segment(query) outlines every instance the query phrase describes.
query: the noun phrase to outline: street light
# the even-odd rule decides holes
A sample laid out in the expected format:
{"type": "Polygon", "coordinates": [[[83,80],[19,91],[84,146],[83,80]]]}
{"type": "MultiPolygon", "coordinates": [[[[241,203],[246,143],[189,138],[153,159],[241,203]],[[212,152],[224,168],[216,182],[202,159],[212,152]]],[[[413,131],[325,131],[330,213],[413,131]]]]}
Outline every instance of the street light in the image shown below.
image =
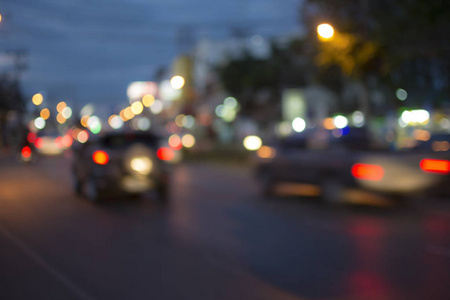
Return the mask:
{"type": "Polygon", "coordinates": [[[320,39],[325,40],[330,40],[334,35],[334,28],[330,25],[326,23],[324,23],[317,26],[317,32],[320,39]]]}
{"type": "Polygon", "coordinates": [[[185,79],[181,76],[177,76],[179,75],[172,77],[171,81],[170,79],[170,84],[173,89],[180,89],[184,86],[185,82],[185,79]]]}
{"type": "Polygon", "coordinates": [[[33,104],[37,106],[41,105],[43,101],[43,95],[40,93],[36,93],[38,94],[33,95],[32,100],[33,104]]]}

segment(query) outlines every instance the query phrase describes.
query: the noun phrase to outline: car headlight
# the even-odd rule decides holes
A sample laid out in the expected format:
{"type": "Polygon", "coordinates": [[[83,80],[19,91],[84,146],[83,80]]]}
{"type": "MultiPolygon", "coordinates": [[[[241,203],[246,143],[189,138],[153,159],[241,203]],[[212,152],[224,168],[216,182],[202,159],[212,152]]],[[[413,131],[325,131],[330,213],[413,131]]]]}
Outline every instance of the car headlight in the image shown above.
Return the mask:
{"type": "Polygon", "coordinates": [[[136,157],[131,159],[130,164],[131,169],[142,175],[146,175],[150,174],[153,168],[153,164],[152,160],[148,157],[136,157]]]}

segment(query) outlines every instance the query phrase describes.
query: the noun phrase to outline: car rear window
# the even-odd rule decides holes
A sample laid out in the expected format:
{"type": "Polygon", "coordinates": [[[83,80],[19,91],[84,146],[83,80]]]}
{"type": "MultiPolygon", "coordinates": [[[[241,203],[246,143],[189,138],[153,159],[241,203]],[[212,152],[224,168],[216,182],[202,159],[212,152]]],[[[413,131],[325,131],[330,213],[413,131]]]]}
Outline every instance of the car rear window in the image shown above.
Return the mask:
{"type": "Polygon", "coordinates": [[[160,139],[158,136],[149,134],[124,134],[122,135],[112,135],[103,137],[99,142],[105,147],[110,148],[124,148],[132,144],[140,143],[148,146],[153,147],[157,146],[160,139]]]}

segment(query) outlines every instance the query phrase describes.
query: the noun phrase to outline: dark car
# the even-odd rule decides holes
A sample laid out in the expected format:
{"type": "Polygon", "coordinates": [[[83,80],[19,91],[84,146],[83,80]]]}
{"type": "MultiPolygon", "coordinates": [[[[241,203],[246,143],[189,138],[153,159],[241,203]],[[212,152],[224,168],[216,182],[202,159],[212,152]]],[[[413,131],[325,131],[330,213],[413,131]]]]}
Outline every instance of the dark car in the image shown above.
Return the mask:
{"type": "Polygon", "coordinates": [[[151,190],[158,192],[160,200],[166,201],[168,197],[169,186],[170,162],[173,157],[173,150],[167,147],[161,147],[162,140],[160,136],[151,133],[141,132],[133,132],[131,133],[110,133],[103,136],[94,141],[89,141],[74,149],[73,172],[74,189],[79,194],[83,194],[93,201],[97,201],[109,196],[120,194],[131,195],[139,195],[151,190]]]}
{"type": "Polygon", "coordinates": [[[279,184],[304,184],[316,187],[317,192],[326,202],[344,202],[350,199],[352,194],[363,192],[375,195],[388,196],[392,199],[420,192],[425,192],[449,182],[450,162],[442,153],[424,151],[396,152],[374,146],[363,129],[353,128],[343,134],[334,134],[330,131],[324,130],[316,130],[290,136],[280,140],[265,149],[266,155],[259,154],[256,166],[257,176],[265,193],[270,194],[277,192],[279,184]]]}

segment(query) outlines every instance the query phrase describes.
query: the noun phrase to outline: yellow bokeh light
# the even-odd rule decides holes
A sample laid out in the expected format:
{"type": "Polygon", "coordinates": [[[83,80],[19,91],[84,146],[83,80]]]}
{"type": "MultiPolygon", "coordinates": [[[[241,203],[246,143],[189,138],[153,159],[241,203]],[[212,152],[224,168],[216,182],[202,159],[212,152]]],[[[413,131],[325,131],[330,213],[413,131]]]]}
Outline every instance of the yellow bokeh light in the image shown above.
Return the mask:
{"type": "Polygon", "coordinates": [[[274,148],[267,146],[263,146],[257,151],[257,155],[261,158],[265,158],[269,159],[274,158],[276,154],[276,150],[274,148]]]}
{"type": "Polygon", "coordinates": [[[180,89],[184,86],[185,82],[185,79],[181,76],[177,76],[179,75],[172,77],[170,81],[170,84],[173,89],[180,89]]]}
{"type": "Polygon", "coordinates": [[[50,112],[48,108],[45,108],[41,110],[40,115],[44,120],[47,120],[50,116],[50,112]]]}
{"type": "Polygon", "coordinates": [[[148,94],[146,95],[142,98],[142,102],[145,107],[150,107],[154,103],[155,99],[153,95],[152,94],[148,94]]]}
{"type": "Polygon", "coordinates": [[[89,115],[85,115],[81,118],[80,122],[83,127],[87,127],[88,125],[88,121],[90,117],[89,115]]]}
{"type": "Polygon", "coordinates": [[[124,109],[120,111],[119,115],[122,121],[126,122],[128,119],[125,114],[125,109],[124,109]]]}
{"type": "Polygon", "coordinates": [[[133,119],[135,115],[134,112],[133,112],[131,107],[127,107],[126,109],[125,107],[124,116],[125,116],[127,120],[133,119]]]}
{"type": "Polygon", "coordinates": [[[187,148],[192,148],[195,144],[196,141],[194,136],[190,134],[186,134],[182,137],[181,141],[183,146],[187,148]]]}
{"type": "Polygon", "coordinates": [[[58,114],[57,117],[57,122],[61,124],[63,124],[66,120],[63,116],[62,114],[58,114]]]}
{"type": "Polygon", "coordinates": [[[336,128],[334,122],[335,121],[331,118],[326,118],[323,123],[324,128],[328,130],[332,130],[336,128]]]}
{"type": "Polygon", "coordinates": [[[317,28],[317,32],[319,36],[321,39],[328,40],[332,38],[334,34],[334,30],[332,26],[328,24],[324,23],[325,24],[320,24],[317,28]]]}
{"type": "Polygon", "coordinates": [[[183,127],[183,120],[185,116],[184,114],[182,114],[178,115],[175,119],[175,124],[179,127],[183,127]]]}
{"type": "Polygon", "coordinates": [[[244,139],[243,144],[246,149],[250,151],[255,151],[259,149],[262,145],[262,141],[258,136],[250,135],[252,136],[248,136],[244,139]]]}
{"type": "Polygon", "coordinates": [[[141,102],[135,102],[131,105],[131,109],[134,114],[137,115],[141,114],[143,111],[144,106],[143,105],[141,102]]]}
{"type": "Polygon", "coordinates": [[[61,101],[63,102],[59,102],[57,105],[57,110],[60,114],[61,113],[63,109],[67,106],[65,102],[61,101]]]}
{"type": "Polygon", "coordinates": [[[38,93],[36,94],[32,97],[32,101],[34,105],[38,105],[42,104],[43,100],[43,98],[42,94],[38,93]]]}

